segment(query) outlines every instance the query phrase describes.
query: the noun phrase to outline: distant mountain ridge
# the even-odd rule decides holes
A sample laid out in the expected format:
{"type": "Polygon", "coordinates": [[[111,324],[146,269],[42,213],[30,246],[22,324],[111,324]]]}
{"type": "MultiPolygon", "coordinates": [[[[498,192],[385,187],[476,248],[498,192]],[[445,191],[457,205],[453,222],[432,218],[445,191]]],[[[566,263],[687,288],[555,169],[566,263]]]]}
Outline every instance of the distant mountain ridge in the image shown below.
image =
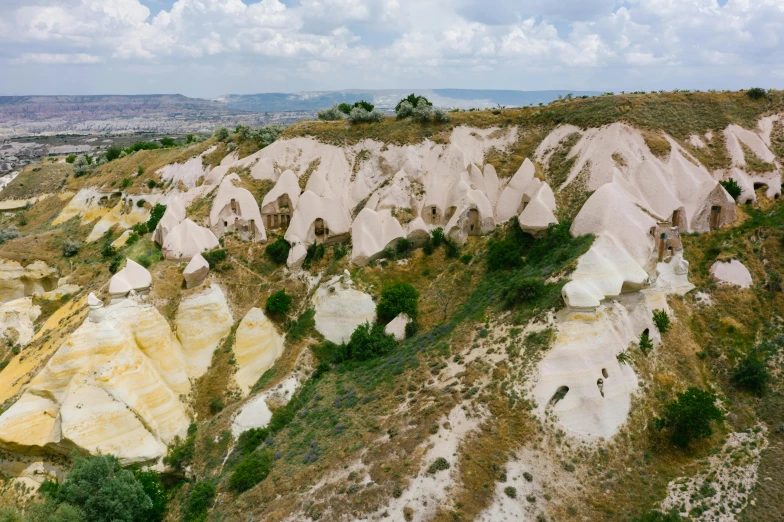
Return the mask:
{"type": "Polygon", "coordinates": [[[210,132],[218,126],[232,127],[238,125],[259,126],[272,123],[286,125],[305,119],[315,118],[317,110],[342,102],[351,103],[364,99],[372,102],[380,109],[391,112],[399,100],[412,92],[425,96],[437,107],[468,109],[501,106],[512,107],[528,105],[545,104],[570,93],[575,96],[600,94],[596,92],[560,90],[538,91],[450,89],[414,89],[356,90],[286,93],[265,93],[242,95],[225,95],[212,100],[189,97],[179,94],[130,95],[0,96],[0,136],[17,136],[30,134],[148,132],[210,132]]]}
{"type": "Polygon", "coordinates": [[[412,92],[426,97],[437,106],[466,109],[471,108],[485,108],[499,105],[513,107],[542,103],[546,104],[570,93],[576,96],[588,95],[593,96],[601,93],[593,91],[548,90],[536,91],[475,89],[393,89],[389,90],[358,90],[322,91],[291,93],[264,93],[240,95],[229,94],[214,99],[232,109],[251,112],[295,111],[317,110],[338,103],[352,103],[364,99],[372,102],[380,109],[392,109],[398,101],[412,92]]]}

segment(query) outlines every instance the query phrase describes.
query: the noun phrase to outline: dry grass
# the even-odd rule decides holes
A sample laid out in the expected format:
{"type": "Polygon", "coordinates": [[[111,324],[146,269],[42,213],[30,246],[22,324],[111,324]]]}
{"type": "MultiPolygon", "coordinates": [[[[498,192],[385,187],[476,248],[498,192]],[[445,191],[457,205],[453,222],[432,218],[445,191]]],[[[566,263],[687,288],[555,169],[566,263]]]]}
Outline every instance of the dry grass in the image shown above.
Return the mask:
{"type": "Polygon", "coordinates": [[[766,162],[757,156],[748,146],[741,142],[740,143],[742,149],[743,149],[745,164],[745,168],[748,172],[765,173],[775,171],[775,165],[771,163],[766,162]]]}
{"type": "Polygon", "coordinates": [[[661,134],[649,131],[642,132],[644,141],[653,154],[659,158],[664,160],[668,157],[671,151],[671,144],[661,134]]]}
{"type": "Polygon", "coordinates": [[[60,163],[58,158],[50,158],[46,157],[37,162],[26,166],[20,173],[0,194],[0,200],[9,200],[28,199],[43,194],[52,194],[58,192],[64,184],[66,180],[73,172],[73,166],[64,162],[60,163]]]}
{"type": "Polygon", "coordinates": [[[628,94],[556,101],[544,107],[473,111],[453,113],[451,122],[443,124],[422,124],[390,117],[379,123],[350,125],[345,122],[302,122],[286,128],[281,137],[313,136],[320,141],[337,145],[354,144],[367,138],[398,145],[415,144],[429,138],[438,142],[444,142],[453,128],[462,125],[481,128],[519,126],[523,132],[542,126],[550,128],[563,123],[570,123],[582,128],[596,127],[622,121],[642,129],[666,132],[677,139],[686,140],[690,135],[723,130],[729,123],[736,123],[746,128],[753,128],[760,116],[780,111],[784,105],[781,92],[775,90],[769,100],[752,100],[744,92],[628,94]]]}

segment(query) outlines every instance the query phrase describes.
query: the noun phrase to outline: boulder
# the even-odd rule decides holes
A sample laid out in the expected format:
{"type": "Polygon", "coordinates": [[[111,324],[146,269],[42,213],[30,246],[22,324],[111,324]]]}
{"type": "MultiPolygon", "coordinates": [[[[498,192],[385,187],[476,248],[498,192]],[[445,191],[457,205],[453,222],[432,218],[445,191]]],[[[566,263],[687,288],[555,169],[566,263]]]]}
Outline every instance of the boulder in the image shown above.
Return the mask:
{"type": "Polygon", "coordinates": [[[189,261],[196,255],[219,247],[219,241],[212,231],[207,228],[199,226],[187,217],[184,221],[172,229],[165,239],[163,245],[163,250],[164,256],[167,260],[184,261],[189,261]]]}
{"type": "Polygon", "coordinates": [[[376,317],[375,309],[376,307],[371,296],[348,286],[347,288],[340,284],[340,277],[336,276],[328,282],[321,285],[316,291],[313,298],[316,328],[326,338],[335,343],[347,342],[357,326],[368,322],[373,323],[376,317]]]}
{"type": "Polygon", "coordinates": [[[247,395],[253,386],[264,373],[273,366],[276,360],[282,355],[284,348],[284,339],[277,331],[274,325],[264,314],[261,309],[253,307],[246,315],[238,326],[233,350],[236,358],[239,369],[235,375],[235,379],[243,393],[247,395]]]}
{"type": "Polygon", "coordinates": [[[411,322],[411,318],[406,313],[401,313],[385,326],[385,333],[388,335],[393,335],[396,340],[401,341],[406,338],[406,326],[411,322]]]}
{"type": "Polygon", "coordinates": [[[149,290],[152,282],[152,277],[148,270],[131,259],[126,258],[126,267],[110,278],[109,293],[113,299],[126,297],[132,291],[139,293],[145,292],[149,290]]]}
{"type": "Polygon", "coordinates": [[[201,254],[196,254],[187,265],[183,273],[183,277],[186,284],[186,288],[193,288],[200,285],[206,278],[210,269],[209,264],[201,254]]]}
{"type": "Polygon", "coordinates": [[[749,288],[753,282],[751,274],[745,266],[738,260],[732,260],[728,262],[717,261],[710,267],[711,278],[720,283],[735,286],[742,288],[749,288]]]}

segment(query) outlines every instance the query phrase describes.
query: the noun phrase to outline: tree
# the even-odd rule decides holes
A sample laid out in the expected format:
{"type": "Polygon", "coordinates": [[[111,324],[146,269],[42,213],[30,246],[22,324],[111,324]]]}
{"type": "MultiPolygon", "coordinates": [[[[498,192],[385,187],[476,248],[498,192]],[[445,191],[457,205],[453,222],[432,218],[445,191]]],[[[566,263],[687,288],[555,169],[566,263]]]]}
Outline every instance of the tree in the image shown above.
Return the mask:
{"type": "Polygon", "coordinates": [[[165,513],[168,496],[158,473],[152,470],[144,471],[138,468],[134,468],[132,473],[152,502],[152,506],[144,515],[143,520],[153,522],[157,522],[162,521],[165,513]]]}
{"type": "Polygon", "coordinates": [[[347,103],[343,102],[345,103],[340,103],[338,106],[338,110],[342,113],[346,115],[350,114],[350,113],[353,108],[352,104],[347,103]]]}
{"type": "Polygon", "coordinates": [[[726,190],[733,199],[737,201],[737,198],[741,195],[742,191],[741,187],[739,185],[733,178],[729,178],[728,180],[724,181],[720,181],[721,186],[726,190]]]}
{"type": "Polygon", "coordinates": [[[365,323],[356,328],[352,334],[348,343],[336,349],[335,362],[341,362],[350,360],[361,361],[365,361],[389,353],[396,347],[397,343],[392,335],[387,335],[384,331],[384,327],[376,323],[372,325],[365,323]]]}
{"type": "Polygon", "coordinates": [[[353,108],[361,108],[368,112],[372,112],[374,109],[374,105],[371,103],[365,100],[360,100],[353,105],[353,108]]]}
{"type": "Polygon", "coordinates": [[[395,318],[401,313],[406,313],[412,320],[417,318],[418,310],[418,302],[419,294],[413,286],[404,282],[398,282],[383,288],[377,308],[377,315],[380,322],[387,323],[395,318]]]}
{"type": "Polygon", "coordinates": [[[152,509],[153,503],[131,471],[124,470],[116,457],[109,455],[83,458],[77,457],[70,473],[60,488],[58,496],[61,501],[81,508],[87,520],[91,522],[140,522],[148,520],[145,515],[152,509]]]}
{"type": "Polygon", "coordinates": [[[662,309],[660,310],[658,309],[653,311],[653,321],[660,333],[664,334],[669,330],[670,324],[670,320],[668,315],[666,311],[662,309]]]}
{"type": "Polygon", "coordinates": [[[732,378],[737,387],[745,389],[757,395],[762,395],[765,391],[770,380],[771,376],[765,363],[759,360],[752,355],[749,355],[740,361],[733,373],[732,378]]]}
{"type": "Polygon", "coordinates": [[[229,478],[229,487],[233,490],[238,493],[248,490],[265,479],[269,474],[273,460],[272,455],[266,450],[264,451],[254,451],[245,456],[241,462],[236,467],[229,478]]]}
{"type": "Polygon", "coordinates": [[[176,145],[176,141],[173,139],[169,137],[164,137],[160,139],[160,142],[162,146],[167,148],[172,147],[176,145]]]}
{"type": "Polygon", "coordinates": [[[229,130],[224,127],[219,127],[221,128],[217,128],[214,132],[214,137],[219,141],[225,141],[229,136],[229,130]]]}
{"type": "Polygon", "coordinates": [[[153,232],[162,218],[166,210],[167,206],[162,204],[156,204],[153,208],[148,219],[147,224],[147,228],[149,232],[153,232]]]}
{"type": "Polygon", "coordinates": [[[267,245],[265,252],[266,256],[275,263],[279,265],[282,265],[286,263],[290,249],[290,244],[284,239],[279,237],[276,241],[267,245]]]}
{"type": "Polygon", "coordinates": [[[404,103],[408,103],[412,108],[417,107],[420,101],[424,101],[428,105],[433,105],[423,96],[418,96],[413,92],[406,97],[400,100],[394,109],[400,118],[400,114],[399,114],[401,107],[404,103]]]}
{"type": "Polygon", "coordinates": [[[286,294],[285,289],[282,289],[270,295],[266,300],[265,309],[269,315],[282,317],[287,315],[290,310],[292,299],[292,297],[286,294]]]}
{"type": "Polygon", "coordinates": [[[686,448],[692,440],[700,440],[710,437],[713,433],[711,422],[722,422],[724,415],[715,403],[717,398],[713,392],[705,391],[695,387],[689,387],[686,391],[680,394],[676,400],[671,401],[665,405],[662,418],[656,420],[659,428],[669,428],[672,442],[678,447],[686,448]]]}
{"type": "Polygon", "coordinates": [[[105,156],[107,161],[112,161],[119,158],[123,151],[121,147],[115,146],[110,146],[107,150],[105,156]]]}
{"type": "Polygon", "coordinates": [[[755,88],[751,88],[746,92],[747,96],[753,100],[759,100],[764,98],[768,95],[764,88],[757,87],[753,87],[755,88]]]}

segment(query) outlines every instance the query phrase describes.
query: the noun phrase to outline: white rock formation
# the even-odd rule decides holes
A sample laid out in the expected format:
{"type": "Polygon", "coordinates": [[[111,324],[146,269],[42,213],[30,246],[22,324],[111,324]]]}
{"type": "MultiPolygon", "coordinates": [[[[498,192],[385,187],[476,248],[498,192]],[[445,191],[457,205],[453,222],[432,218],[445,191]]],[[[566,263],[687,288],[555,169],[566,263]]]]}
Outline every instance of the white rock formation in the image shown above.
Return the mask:
{"type": "Polygon", "coordinates": [[[114,192],[103,192],[96,187],[81,189],[71,200],[51,224],[55,225],[63,223],[77,216],[81,218],[81,224],[86,224],[97,221],[87,238],[88,243],[101,238],[108,229],[115,227],[120,230],[126,230],[141,222],[145,222],[149,219],[150,209],[145,206],[139,207],[137,203],[142,199],[149,203],[153,206],[161,200],[161,194],[128,195],[118,191],[114,192]]]}
{"type": "Polygon", "coordinates": [[[32,338],[35,332],[34,323],[40,317],[41,311],[39,306],[34,305],[31,297],[25,297],[10,301],[0,304],[0,339],[11,345],[26,346],[32,338]]]}
{"type": "Polygon", "coordinates": [[[196,378],[204,373],[210,366],[213,354],[221,340],[228,335],[233,324],[232,315],[225,297],[220,287],[216,285],[212,285],[199,294],[187,297],[181,302],[174,320],[175,331],[181,342],[188,376],[196,378]]]}
{"type": "Polygon", "coordinates": [[[201,254],[196,254],[187,265],[183,273],[183,277],[186,283],[186,288],[193,288],[200,285],[206,278],[210,269],[209,264],[201,254]]]}
{"type": "Polygon", "coordinates": [[[411,322],[411,318],[406,313],[401,313],[397,316],[385,326],[385,333],[388,335],[393,335],[396,340],[401,341],[406,338],[406,326],[411,322]]]}
{"type": "Polygon", "coordinates": [[[717,261],[711,266],[710,271],[711,277],[720,283],[736,286],[743,288],[749,288],[753,282],[751,274],[745,266],[739,261],[734,259],[728,262],[717,261]]]}
{"type": "Polygon", "coordinates": [[[348,215],[337,199],[330,196],[320,197],[310,190],[306,190],[300,199],[289,226],[284,237],[292,246],[289,256],[288,265],[292,267],[300,266],[305,257],[307,247],[318,241],[328,243],[347,239],[350,227],[350,220],[348,215]]]}
{"type": "Polygon", "coordinates": [[[200,179],[208,175],[210,169],[203,165],[203,157],[215,151],[216,147],[214,145],[201,154],[190,159],[182,163],[175,163],[167,165],[157,171],[157,173],[164,182],[170,182],[175,185],[181,183],[187,188],[191,188],[195,187],[200,179]]]}
{"type": "Polygon", "coordinates": [[[13,451],[29,453],[47,449],[68,453],[75,447],[94,453],[114,454],[125,464],[154,461],[166,453],[165,445],[177,435],[184,436],[189,420],[179,396],[190,392],[190,386],[180,344],[172,334],[166,321],[154,307],[127,298],[106,308],[106,317],[101,321],[86,321],[66,340],[41,371],[30,383],[18,401],[0,417],[0,446],[13,451]]]}
{"type": "Polygon", "coordinates": [[[163,246],[163,252],[164,256],[167,260],[184,261],[189,261],[196,255],[219,247],[218,239],[212,231],[204,227],[198,225],[188,218],[187,218],[175,227],[166,235],[163,246]]]}
{"type": "Polygon", "coordinates": [[[35,261],[25,266],[16,261],[0,260],[0,303],[19,299],[37,293],[44,293],[56,288],[58,279],[56,270],[42,261],[35,261]]]}
{"type": "Polygon", "coordinates": [[[406,237],[404,230],[396,218],[391,215],[390,209],[385,209],[378,212],[365,207],[355,219],[351,227],[352,250],[351,259],[352,263],[362,266],[375,259],[389,246],[393,246],[398,240],[406,237]]]}
{"type": "Polygon", "coordinates": [[[775,155],[769,148],[773,122],[776,117],[766,117],[760,120],[757,131],[748,130],[736,125],[729,125],[723,132],[733,165],[729,170],[720,174],[723,179],[733,178],[740,186],[743,191],[738,199],[738,203],[752,203],[757,201],[755,187],[765,186],[767,198],[778,197],[781,193],[781,166],[776,159],[775,155]],[[745,154],[744,147],[760,160],[770,164],[772,168],[767,172],[755,172],[748,169],[745,154]]]}
{"type": "Polygon", "coordinates": [[[241,433],[248,430],[258,428],[263,428],[267,426],[272,416],[272,412],[270,405],[281,407],[288,403],[291,398],[300,385],[300,380],[294,375],[287,378],[275,387],[253,397],[238,411],[233,420],[232,425],[232,433],[235,438],[239,437],[241,433]]]}
{"type": "Polygon", "coordinates": [[[109,292],[113,299],[124,298],[132,291],[138,293],[142,293],[148,291],[152,283],[152,277],[148,270],[131,259],[127,258],[125,267],[110,278],[109,292]]]}
{"type": "Polygon", "coordinates": [[[606,301],[593,313],[558,312],[557,319],[558,331],[554,345],[539,365],[539,376],[533,392],[537,405],[537,412],[542,415],[551,410],[568,433],[586,439],[613,436],[627,418],[631,402],[631,395],[637,388],[637,377],[630,366],[618,362],[616,356],[638,340],[645,329],[655,345],[661,341],[652,320],[652,309],[668,310],[664,292],[647,290],[641,293],[625,294],[615,301],[606,301]]]}
{"type": "Polygon", "coordinates": [[[277,331],[274,325],[259,308],[252,308],[243,319],[237,329],[234,347],[233,349],[239,368],[235,375],[235,379],[243,393],[247,395],[253,386],[264,373],[273,366],[276,360],[282,355],[284,348],[284,339],[277,331]]]}
{"type": "Polygon", "coordinates": [[[181,198],[176,197],[168,202],[166,209],[153,234],[153,240],[158,244],[162,246],[164,243],[167,235],[179,224],[186,219],[186,210],[181,198]]]}
{"type": "Polygon", "coordinates": [[[272,190],[266,194],[262,202],[262,216],[264,220],[264,226],[268,229],[287,228],[290,222],[292,214],[298,205],[301,192],[299,180],[292,170],[286,170],[281,174],[272,190]]]}
{"type": "Polygon", "coordinates": [[[316,291],[313,298],[316,328],[326,339],[339,344],[348,341],[356,327],[367,322],[372,323],[376,319],[375,304],[370,295],[354,289],[351,284],[341,284],[340,276],[336,276],[326,283],[322,284],[316,291]]]}
{"type": "Polygon", "coordinates": [[[240,186],[241,180],[237,174],[229,174],[224,178],[219,187],[210,214],[210,229],[219,237],[228,232],[235,232],[245,241],[266,241],[267,237],[264,225],[258,205],[253,195],[246,189],[240,186]]]}

